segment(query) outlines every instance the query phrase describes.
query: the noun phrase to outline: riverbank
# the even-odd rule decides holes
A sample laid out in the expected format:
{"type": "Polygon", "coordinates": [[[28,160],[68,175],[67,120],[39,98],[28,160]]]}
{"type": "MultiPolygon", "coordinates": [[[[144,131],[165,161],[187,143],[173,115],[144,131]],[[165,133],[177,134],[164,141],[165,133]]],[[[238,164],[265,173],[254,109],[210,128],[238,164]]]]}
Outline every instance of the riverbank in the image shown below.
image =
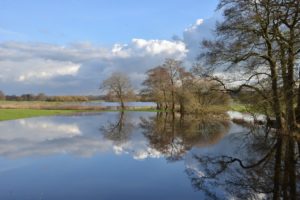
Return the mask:
{"type": "Polygon", "coordinates": [[[253,110],[250,110],[249,106],[248,106],[244,104],[237,103],[233,103],[229,106],[231,111],[235,111],[243,113],[248,113],[252,111],[253,110]]]}
{"type": "Polygon", "coordinates": [[[63,115],[67,114],[71,114],[81,112],[77,110],[50,110],[32,109],[0,109],[0,121],[10,120],[26,118],[44,116],[63,115]]]}
{"type": "MultiPolygon", "coordinates": [[[[63,115],[74,114],[86,113],[99,112],[118,112],[122,110],[113,109],[115,110],[110,109],[106,109],[96,110],[98,109],[90,110],[86,110],[82,109],[76,110],[65,110],[59,109],[61,110],[56,110],[46,109],[48,110],[42,109],[32,109],[29,108],[25,109],[0,109],[0,121],[11,120],[26,118],[36,117],[47,116],[63,115]]],[[[148,108],[129,108],[125,110],[122,111],[125,112],[146,112],[159,112],[159,110],[156,110],[148,108]]]]}

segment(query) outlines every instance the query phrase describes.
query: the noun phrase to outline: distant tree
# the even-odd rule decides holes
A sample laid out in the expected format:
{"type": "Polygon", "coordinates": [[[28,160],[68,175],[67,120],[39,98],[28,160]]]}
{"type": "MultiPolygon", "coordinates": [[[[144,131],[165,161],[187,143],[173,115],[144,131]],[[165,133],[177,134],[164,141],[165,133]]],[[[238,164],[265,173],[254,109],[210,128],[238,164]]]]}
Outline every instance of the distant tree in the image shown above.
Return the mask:
{"type": "Polygon", "coordinates": [[[21,101],[31,101],[35,100],[35,98],[34,94],[22,94],[20,98],[21,101]]]}
{"type": "Polygon", "coordinates": [[[81,102],[88,101],[88,98],[84,96],[49,96],[51,97],[47,97],[46,101],[62,102],[81,102]]]}
{"type": "Polygon", "coordinates": [[[125,103],[129,97],[132,96],[133,92],[133,89],[130,82],[129,77],[124,74],[117,72],[115,72],[108,78],[104,80],[101,84],[100,89],[101,89],[107,92],[107,94],[115,97],[120,101],[121,107],[123,110],[125,107],[124,101],[125,103]]]}
{"type": "Polygon", "coordinates": [[[34,98],[38,101],[46,101],[47,100],[47,96],[43,93],[40,93],[34,98]]]}
{"type": "Polygon", "coordinates": [[[5,100],[5,95],[0,89],[0,100],[5,100]]]}

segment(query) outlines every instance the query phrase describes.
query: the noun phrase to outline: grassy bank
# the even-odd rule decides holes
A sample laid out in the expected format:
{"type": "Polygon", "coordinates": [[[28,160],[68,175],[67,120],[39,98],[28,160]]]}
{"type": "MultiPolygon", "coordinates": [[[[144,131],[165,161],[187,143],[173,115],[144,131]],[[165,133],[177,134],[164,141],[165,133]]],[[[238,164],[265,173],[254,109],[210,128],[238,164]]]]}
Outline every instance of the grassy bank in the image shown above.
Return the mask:
{"type": "MultiPolygon", "coordinates": [[[[35,101],[0,101],[0,121],[17,119],[33,117],[44,116],[62,115],[67,114],[73,114],[83,112],[99,112],[106,111],[104,112],[115,111],[115,112],[120,111],[118,108],[107,107],[93,106],[83,106],[78,103],[74,102],[57,102],[35,101]]],[[[123,111],[126,112],[133,111],[137,111],[158,112],[154,109],[149,107],[130,107],[123,111]]]]}
{"type": "Polygon", "coordinates": [[[249,107],[250,106],[244,105],[246,104],[232,103],[230,106],[230,110],[235,111],[241,112],[244,113],[249,112],[251,111],[249,107]]]}
{"type": "Polygon", "coordinates": [[[31,109],[0,109],[0,121],[17,119],[28,118],[32,117],[45,116],[59,115],[76,113],[80,112],[77,110],[49,110],[31,109]]]}
{"type": "MultiPolygon", "coordinates": [[[[122,110],[109,110],[111,109],[103,110],[57,110],[53,110],[33,109],[0,109],[0,121],[11,120],[18,119],[35,117],[44,116],[48,116],[63,115],[80,113],[87,112],[119,112],[122,110]]],[[[122,111],[126,112],[159,112],[159,110],[149,109],[127,109],[122,111]]]]}
{"type": "MultiPolygon", "coordinates": [[[[32,101],[0,101],[0,121],[17,119],[33,117],[44,116],[48,116],[70,114],[74,114],[82,112],[118,112],[122,111],[120,107],[111,107],[89,106],[83,106],[79,104],[74,103],[58,102],[32,101]]],[[[197,111],[202,114],[217,115],[221,113],[224,113],[230,108],[222,106],[208,106],[197,111]]],[[[168,111],[164,111],[158,110],[153,107],[127,107],[123,112],[170,112],[168,111]]]]}

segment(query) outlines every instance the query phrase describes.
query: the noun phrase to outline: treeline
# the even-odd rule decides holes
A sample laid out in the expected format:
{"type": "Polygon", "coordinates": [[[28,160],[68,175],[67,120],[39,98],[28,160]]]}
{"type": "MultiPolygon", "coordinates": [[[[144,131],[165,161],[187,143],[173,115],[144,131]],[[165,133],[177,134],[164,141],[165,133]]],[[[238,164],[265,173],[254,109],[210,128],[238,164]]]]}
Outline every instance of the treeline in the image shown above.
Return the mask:
{"type": "Polygon", "coordinates": [[[30,94],[23,94],[18,96],[16,95],[5,95],[1,90],[0,93],[0,100],[13,101],[39,101],[58,102],[81,102],[90,101],[101,100],[104,98],[101,96],[65,96],[67,95],[61,96],[49,96],[43,93],[37,94],[38,95],[30,94]]]}

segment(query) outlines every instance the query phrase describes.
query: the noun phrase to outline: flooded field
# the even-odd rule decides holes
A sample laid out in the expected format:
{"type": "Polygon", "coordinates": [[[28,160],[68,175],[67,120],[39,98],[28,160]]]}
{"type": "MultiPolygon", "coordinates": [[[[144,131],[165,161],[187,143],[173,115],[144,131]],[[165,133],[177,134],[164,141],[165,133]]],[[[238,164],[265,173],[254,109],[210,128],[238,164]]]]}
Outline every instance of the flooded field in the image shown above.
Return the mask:
{"type": "Polygon", "coordinates": [[[297,158],[296,163],[288,165],[295,176],[295,183],[282,183],[283,179],[278,177],[283,177],[284,167],[279,166],[281,170],[276,170],[279,162],[285,159],[277,153],[288,148],[297,149],[297,143],[287,138],[278,138],[271,133],[267,136],[263,130],[238,125],[224,119],[196,118],[187,116],[183,118],[175,115],[161,113],[139,112],[104,112],[78,116],[65,116],[43,117],[0,122],[0,199],[190,199],[267,199],[286,189],[299,187],[299,163],[297,158]],[[278,191],[273,189],[279,187],[278,191]]]}

